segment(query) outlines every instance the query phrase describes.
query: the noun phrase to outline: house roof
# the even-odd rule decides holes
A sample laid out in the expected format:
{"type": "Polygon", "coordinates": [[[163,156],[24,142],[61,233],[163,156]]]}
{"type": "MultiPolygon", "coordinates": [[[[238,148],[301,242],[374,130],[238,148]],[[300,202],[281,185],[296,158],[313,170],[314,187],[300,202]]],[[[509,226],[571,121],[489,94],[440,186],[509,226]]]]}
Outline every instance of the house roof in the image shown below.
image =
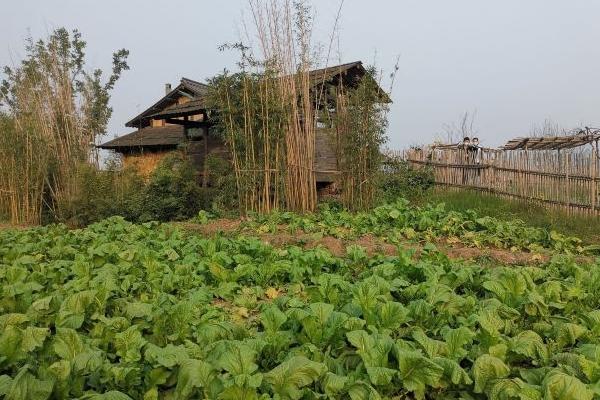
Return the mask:
{"type": "Polygon", "coordinates": [[[187,78],[182,78],[179,85],[172,90],[147,109],[126,123],[125,126],[130,127],[137,127],[141,125],[141,120],[149,117],[153,114],[163,110],[168,105],[176,100],[182,92],[190,95],[194,97],[202,96],[206,91],[208,87],[207,85],[187,78]]]}
{"type": "Polygon", "coordinates": [[[188,78],[183,77],[180,82],[183,86],[187,88],[193,92],[197,95],[201,95],[205,93],[209,86],[205,84],[188,78]]]}
{"type": "MultiPolygon", "coordinates": [[[[209,86],[205,84],[185,77],[181,79],[180,84],[144,111],[133,118],[125,124],[126,127],[142,127],[147,123],[144,121],[157,115],[162,115],[162,111],[166,112],[165,108],[172,104],[183,93],[187,94],[196,100],[206,94],[208,87],[209,86]]],[[[323,82],[329,82],[337,76],[342,76],[346,81],[350,81],[356,76],[365,76],[366,70],[360,61],[353,62],[317,69],[309,71],[309,76],[313,86],[315,86],[323,82]]],[[[386,92],[381,89],[382,101],[390,104],[391,100],[386,92]]],[[[174,106],[173,110],[177,109],[174,106]]]]}
{"type": "MultiPolygon", "coordinates": [[[[152,128],[147,126],[152,118],[158,119],[175,118],[190,115],[198,114],[206,108],[203,99],[208,89],[208,85],[188,78],[182,78],[176,87],[144,111],[126,123],[125,126],[133,128],[139,128],[139,130],[119,137],[97,147],[107,149],[116,149],[122,147],[151,146],[161,146],[176,145],[183,142],[185,137],[182,126],[174,125],[152,128]],[[191,101],[181,104],[176,104],[177,100],[182,94],[191,97],[191,101]]],[[[363,66],[361,61],[352,62],[308,71],[312,87],[324,83],[336,83],[336,79],[343,79],[345,84],[352,84],[356,77],[361,77],[366,74],[366,70],[363,66]]],[[[391,100],[386,92],[381,89],[381,99],[388,104],[391,100]]]]}
{"type": "MultiPolygon", "coordinates": [[[[344,85],[351,87],[355,85],[358,77],[362,78],[367,75],[367,71],[360,60],[353,62],[317,69],[309,71],[309,77],[312,87],[322,83],[327,83],[332,81],[336,81],[337,77],[341,77],[344,85]]],[[[387,93],[376,83],[377,87],[379,88],[381,101],[385,103],[392,103],[391,99],[387,93]]],[[[369,75],[369,79],[374,79],[369,75]]]]}
{"type": "Polygon", "coordinates": [[[99,148],[106,149],[116,150],[120,148],[124,148],[156,146],[177,146],[185,141],[184,127],[179,125],[167,125],[163,127],[147,127],[114,139],[98,146],[99,148]]]}
{"type": "Polygon", "coordinates": [[[341,74],[353,68],[361,68],[364,70],[361,60],[353,62],[317,69],[309,71],[309,76],[311,80],[315,83],[319,83],[320,81],[327,80],[331,78],[336,75],[341,74]]]}
{"type": "Polygon", "coordinates": [[[203,99],[196,99],[185,103],[173,106],[158,112],[154,114],[150,115],[151,118],[160,119],[181,117],[186,116],[198,114],[205,109],[205,103],[203,99]]]}

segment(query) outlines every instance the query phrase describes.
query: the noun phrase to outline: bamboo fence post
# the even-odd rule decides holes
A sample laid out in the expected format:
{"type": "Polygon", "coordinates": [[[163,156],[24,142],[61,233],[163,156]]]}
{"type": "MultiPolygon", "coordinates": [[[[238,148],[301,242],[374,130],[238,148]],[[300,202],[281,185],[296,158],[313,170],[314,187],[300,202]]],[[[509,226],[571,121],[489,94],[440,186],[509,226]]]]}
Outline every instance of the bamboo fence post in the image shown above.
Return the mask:
{"type": "Polygon", "coordinates": [[[512,151],[502,151],[483,149],[479,163],[470,163],[461,149],[441,148],[432,148],[429,156],[420,153],[408,152],[407,158],[417,167],[425,165],[431,167],[435,177],[435,183],[446,187],[450,190],[458,190],[464,188],[494,193],[499,196],[515,199],[526,202],[542,202],[549,208],[565,210],[569,214],[597,215],[600,208],[598,202],[598,187],[600,164],[598,159],[599,153],[595,141],[591,152],[573,152],[563,149],[559,151],[546,150],[534,151],[527,149],[512,151]]]}
{"type": "Polygon", "coordinates": [[[593,142],[592,144],[591,167],[591,183],[590,187],[591,203],[591,207],[592,213],[596,213],[596,178],[597,170],[596,172],[597,156],[597,151],[596,147],[593,142]]]}
{"type": "Polygon", "coordinates": [[[529,175],[527,172],[529,161],[528,152],[526,146],[524,155],[522,158],[521,162],[522,178],[520,182],[521,190],[520,189],[520,194],[522,198],[527,198],[528,196],[528,191],[529,175]]]}
{"type": "MultiPolygon", "coordinates": [[[[571,157],[570,153],[566,152],[568,153],[563,153],[564,162],[563,163],[563,168],[565,172],[565,178],[564,180],[566,189],[563,192],[562,201],[566,204],[571,204],[571,157]]],[[[566,209],[568,214],[571,214],[571,207],[567,205],[566,209]]]]}

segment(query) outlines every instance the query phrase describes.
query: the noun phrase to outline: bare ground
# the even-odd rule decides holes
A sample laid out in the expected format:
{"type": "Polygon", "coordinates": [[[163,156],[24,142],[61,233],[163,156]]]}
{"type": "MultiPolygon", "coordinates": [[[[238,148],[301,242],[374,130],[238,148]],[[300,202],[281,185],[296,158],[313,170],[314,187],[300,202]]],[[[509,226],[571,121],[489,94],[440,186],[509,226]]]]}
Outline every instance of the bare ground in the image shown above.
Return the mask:
{"type": "Polygon", "coordinates": [[[20,230],[30,228],[33,226],[17,225],[12,225],[14,224],[0,222],[0,230],[20,230]]]}
{"type": "MultiPolygon", "coordinates": [[[[278,233],[259,233],[255,231],[247,232],[251,235],[258,237],[265,242],[275,247],[280,247],[288,245],[297,245],[307,249],[315,248],[321,246],[330,251],[333,255],[340,256],[345,255],[347,246],[352,245],[358,245],[366,249],[369,255],[377,254],[396,255],[399,247],[403,249],[415,249],[415,257],[418,257],[422,249],[422,244],[407,241],[397,246],[373,235],[365,235],[354,240],[344,240],[330,236],[318,237],[317,235],[300,232],[296,234],[289,234],[284,227],[278,227],[278,233]]],[[[481,248],[470,247],[449,238],[443,238],[434,243],[438,249],[452,259],[475,260],[485,260],[494,261],[504,265],[517,265],[541,263],[547,262],[551,256],[548,252],[540,254],[523,251],[512,251],[508,249],[495,248],[491,247],[481,248]]],[[[176,225],[188,232],[209,236],[219,233],[228,234],[247,233],[240,229],[241,220],[218,219],[203,225],[188,223],[180,223],[176,225]]]]}

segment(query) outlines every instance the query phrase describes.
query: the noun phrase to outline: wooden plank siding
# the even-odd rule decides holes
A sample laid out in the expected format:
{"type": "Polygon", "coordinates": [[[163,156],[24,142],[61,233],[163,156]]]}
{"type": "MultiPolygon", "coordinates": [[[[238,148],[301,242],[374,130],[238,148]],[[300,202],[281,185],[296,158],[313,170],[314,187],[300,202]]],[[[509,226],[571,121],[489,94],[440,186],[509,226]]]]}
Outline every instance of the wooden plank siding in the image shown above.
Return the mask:
{"type": "MultiPolygon", "coordinates": [[[[187,145],[187,153],[190,160],[200,173],[202,172],[205,160],[205,143],[203,139],[198,141],[190,141],[187,145]]],[[[215,155],[227,159],[228,157],[228,153],[225,144],[221,140],[209,135],[206,147],[207,156],[215,155]]]]}
{"type": "Polygon", "coordinates": [[[314,166],[317,182],[334,182],[339,178],[338,167],[338,162],[336,154],[335,134],[329,129],[317,129],[315,136],[315,155],[314,166]]]}

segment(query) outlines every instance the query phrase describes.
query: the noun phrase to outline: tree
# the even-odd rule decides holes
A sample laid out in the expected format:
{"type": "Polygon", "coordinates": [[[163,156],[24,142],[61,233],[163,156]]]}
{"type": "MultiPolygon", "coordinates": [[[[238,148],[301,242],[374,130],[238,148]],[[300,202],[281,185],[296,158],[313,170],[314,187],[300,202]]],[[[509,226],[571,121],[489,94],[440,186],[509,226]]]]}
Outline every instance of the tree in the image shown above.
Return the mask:
{"type": "Polygon", "coordinates": [[[129,69],[127,62],[129,51],[122,49],[113,54],[112,73],[105,81],[101,69],[85,70],[85,52],[86,44],[79,31],[60,28],[53,31],[47,38],[34,41],[30,36],[25,43],[25,57],[17,67],[5,67],[3,80],[0,85],[0,103],[7,118],[11,120],[10,127],[0,130],[0,157],[3,161],[0,171],[0,187],[4,189],[0,200],[0,209],[9,214],[12,223],[37,223],[41,221],[43,211],[48,211],[55,217],[59,215],[61,205],[68,201],[76,190],[74,176],[79,165],[98,161],[94,145],[98,136],[104,134],[112,112],[109,105],[110,93],[124,70],[129,69]]]}

